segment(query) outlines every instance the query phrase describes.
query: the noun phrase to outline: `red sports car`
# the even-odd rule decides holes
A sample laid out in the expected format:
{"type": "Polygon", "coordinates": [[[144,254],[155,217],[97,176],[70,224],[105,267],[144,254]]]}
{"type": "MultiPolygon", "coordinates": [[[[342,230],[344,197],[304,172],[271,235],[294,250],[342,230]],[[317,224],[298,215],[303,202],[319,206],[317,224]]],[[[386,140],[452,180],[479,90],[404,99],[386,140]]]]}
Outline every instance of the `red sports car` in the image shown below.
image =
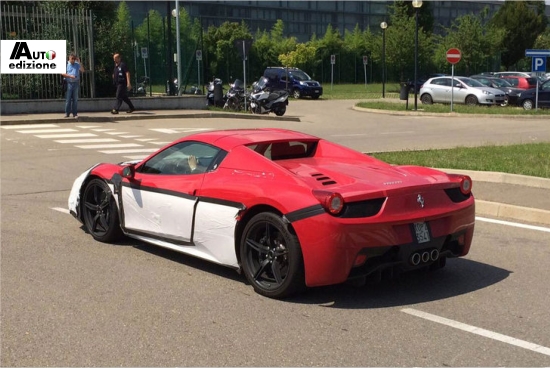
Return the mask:
{"type": "Polygon", "coordinates": [[[114,242],[123,235],[241,270],[257,292],[268,297],[283,298],[309,287],[341,283],[349,279],[387,276],[424,267],[435,269],[443,267],[448,257],[459,257],[468,254],[474,231],[475,207],[469,176],[448,174],[429,168],[414,166],[392,166],[359,152],[311,135],[283,129],[245,129],[203,132],[179,139],[141,161],[116,164],[98,164],[87,170],[75,180],[68,202],[70,211],[97,241],[114,242]]]}

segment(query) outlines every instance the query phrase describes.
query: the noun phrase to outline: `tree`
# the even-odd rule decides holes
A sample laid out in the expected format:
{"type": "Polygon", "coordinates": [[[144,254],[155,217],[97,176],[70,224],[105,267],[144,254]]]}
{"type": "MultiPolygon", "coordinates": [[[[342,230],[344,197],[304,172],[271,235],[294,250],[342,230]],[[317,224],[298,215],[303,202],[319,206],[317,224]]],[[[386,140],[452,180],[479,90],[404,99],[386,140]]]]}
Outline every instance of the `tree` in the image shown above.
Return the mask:
{"type": "Polygon", "coordinates": [[[488,13],[488,9],[486,9],[478,15],[469,14],[459,17],[454,21],[450,28],[446,29],[446,36],[439,39],[438,46],[435,53],[434,63],[439,71],[447,71],[450,65],[446,60],[445,54],[448,49],[453,48],[458,48],[461,52],[461,60],[456,66],[456,73],[464,75],[470,75],[487,68],[494,56],[500,53],[500,47],[503,35],[503,30],[494,27],[486,23],[486,17],[488,13]]]}
{"type": "MultiPolygon", "coordinates": [[[[390,17],[386,31],[386,63],[388,66],[389,74],[398,75],[399,81],[404,81],[411,78],[414,74],[415,41],[416,23],[414,16],[409,16],[406,8],[401,6],[393,5],[389,5],[390,17]]],[[[418,36],[418,59],[419,71],[423,69],[426,70],[430,59],[428,50],[431,48],[431,36],[423,31],[419,25],[418,36]]],[[[382,34],[379,39],[380,50],[382,47],[382,34]]]]}
{"type": "Polygon", "coordinates": [[[238,39],[253,39],[249,31],[247,25],[243,22],[239,23],[235,22],[225,22],[218,27],[210,26],[204,37],[205,47],[210,55],[212,55],[208,65],[210,77],[214,76],[226,81],[235,78],[243,73],[242,63],[242,59],[234,45],[234,41],[238,39]]]}
{"type": "Polygon", "coordinates": [[[525,57],[525,50],[532,48],[538,37],[546,28],[548,21],[544,13],[544,9],[545,5],[543,1],[506,1],[494,16],[491,23],[496,27],[501,28],[504,32],[504,36],[501,43],[503,51],[502,56],[502,63],[507,71],[512,66],[525,57]]]}

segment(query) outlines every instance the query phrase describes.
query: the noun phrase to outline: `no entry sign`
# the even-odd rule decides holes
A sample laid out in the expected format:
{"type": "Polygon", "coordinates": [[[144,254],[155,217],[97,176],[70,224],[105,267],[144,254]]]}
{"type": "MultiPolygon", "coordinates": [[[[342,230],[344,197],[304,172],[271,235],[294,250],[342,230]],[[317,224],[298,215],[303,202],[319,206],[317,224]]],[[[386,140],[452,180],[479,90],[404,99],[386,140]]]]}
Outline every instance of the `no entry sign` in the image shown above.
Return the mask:
{"type": "Polygon", "coordinates": [[[446,57],[447,61],[452,64],[454,64],[458,63],[461,59],[461,53],[459,49],[455,48],[450,48],[452,49],[447,50],[446,57]]]}

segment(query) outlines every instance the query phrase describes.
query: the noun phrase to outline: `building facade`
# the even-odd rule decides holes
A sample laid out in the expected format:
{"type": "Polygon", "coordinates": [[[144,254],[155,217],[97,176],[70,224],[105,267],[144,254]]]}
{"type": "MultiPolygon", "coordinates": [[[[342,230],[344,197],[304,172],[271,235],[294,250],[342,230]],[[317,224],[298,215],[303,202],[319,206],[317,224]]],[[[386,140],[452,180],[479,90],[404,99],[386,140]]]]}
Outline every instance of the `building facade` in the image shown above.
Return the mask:
{"type": "MultiPolygon", "coordinates": [[[[179,1],[179,6],[185,8],[192,18],[200,18],[205,29],[210,25],[219,26],[225,21],[238,22],[245,21],[253,34],[258,30],[270,30],[278,19],[283,20],[285,27],[285,36],[295,36],[299,42],[307,42],[314,33],[320,38],[324,35],[329,24],[343,35],[345,30],[351,31],[358,25],[361,30],[369,28],[374,31],[379,30],[380,22],[388,20],[387,13],[390,1],[298,1],[179,1]]],[[[450,26],[453,20],[460,16],[472,13],[478,13],[486,7],[489,11],[489,15],[494,14],[502,5],[504,1],[430,1],[434,19],[434,32],[439,33],[446,27],[450,26]]],[[[154,9],[163,14],[176,6],[174,1],[169,2],[161,1],[151,2],[129,1],[128,4],[134,19],[142,20],[150,9],[154,9]]],[[[547,15],[550,14],[547,7],[547,15]]]]}

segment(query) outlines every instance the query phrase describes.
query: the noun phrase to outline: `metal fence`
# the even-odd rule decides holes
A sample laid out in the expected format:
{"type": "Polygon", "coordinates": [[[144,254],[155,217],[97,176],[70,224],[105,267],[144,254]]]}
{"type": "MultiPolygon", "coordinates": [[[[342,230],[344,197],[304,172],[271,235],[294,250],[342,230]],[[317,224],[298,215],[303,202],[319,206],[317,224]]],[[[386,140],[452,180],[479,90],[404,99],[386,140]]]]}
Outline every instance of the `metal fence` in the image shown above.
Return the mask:
{"type": "MultiPolygon", "coordinates": [[[[1,40],[66,40],[67,54],[73,51],[79,56],[86,71],[82,74],[80,88],[80,97],[95,97],[94,82],[93,37],[91,11],[79,9],[61,9],[37,7],[28,7],[17,5],[2,5],[0,21],[1,40]]],[[[52,74],[1,74],[1,99],[54,99],[63,97],[62,82],[62,75],[52,74]]]]}

